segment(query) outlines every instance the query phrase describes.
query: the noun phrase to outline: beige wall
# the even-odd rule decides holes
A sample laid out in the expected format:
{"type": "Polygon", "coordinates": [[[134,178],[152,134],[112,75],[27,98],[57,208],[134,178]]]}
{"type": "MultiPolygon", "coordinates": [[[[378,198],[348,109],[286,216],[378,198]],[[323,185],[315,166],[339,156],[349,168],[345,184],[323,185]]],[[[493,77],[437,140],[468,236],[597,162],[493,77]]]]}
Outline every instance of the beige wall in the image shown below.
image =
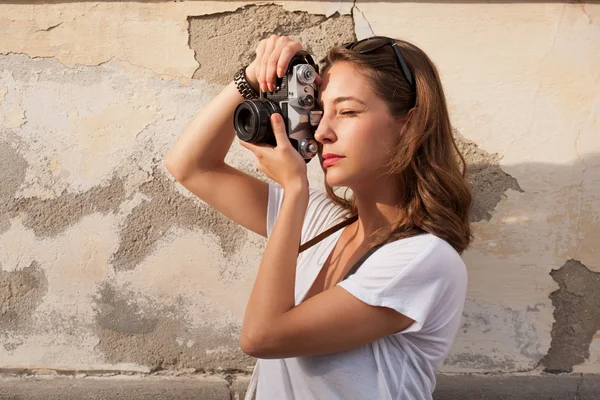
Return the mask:
{"type": "MultiPolygon", "coordinates": [[[[341,1],[258,2],[244,7],[245,2],[200,1],[194,2],[81,2],[0,5],[0,365],[0,369],[25,368],[140,371],[244,369],[254,362],[238,350],[238,336],[244,309],[265,240],[228,222],[171,180],[161,161],[188,121],[223,88],[237,68],[249,62],[258,40],[274,31],[302,41],[316,56],[323,56],[330,45],[375,34],[404,38],[422,47],[438,65],[444,83],[456,133],[469,162],[476,201],[473,218],[475,241],[464,257],[469,269],[469,292],[461,327],[444,372],[539,372],[545,369],[600,373],[600,185],[600,5],[551,3],[468,4],[341,1]]],[[[234,165],[259,177],[252,157],[236,144],[227,159],[234,165]]],[[[321,178],[318,165],[310,163],[311,184],[319,187],[321,178]]]]}

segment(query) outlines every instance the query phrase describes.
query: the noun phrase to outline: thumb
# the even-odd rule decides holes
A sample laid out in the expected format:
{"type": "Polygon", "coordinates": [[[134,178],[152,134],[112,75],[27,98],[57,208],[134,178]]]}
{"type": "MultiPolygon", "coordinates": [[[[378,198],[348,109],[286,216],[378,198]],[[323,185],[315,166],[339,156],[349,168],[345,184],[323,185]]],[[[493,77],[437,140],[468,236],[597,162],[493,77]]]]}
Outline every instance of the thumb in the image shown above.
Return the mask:
{"type": "Polygon", "coordinates": [[[289,140],[287,136],[285,124],[282,116],[278,113],[274,113],[270,118],[275,138],[278,146],[281,145],[289,144],[289,140]]]}

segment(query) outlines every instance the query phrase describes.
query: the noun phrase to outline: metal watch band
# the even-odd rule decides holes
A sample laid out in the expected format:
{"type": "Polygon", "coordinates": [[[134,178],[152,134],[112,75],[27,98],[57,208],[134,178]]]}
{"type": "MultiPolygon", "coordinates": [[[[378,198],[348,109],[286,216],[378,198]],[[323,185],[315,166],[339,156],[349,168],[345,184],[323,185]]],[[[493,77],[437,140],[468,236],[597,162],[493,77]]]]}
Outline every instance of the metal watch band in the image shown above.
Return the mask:
{"type": "Polygon", "coordinates": [[[244,99],[254,99],[259,97],[259,95],[246,79],[245,72],[246,67],[242,67],[234,76],[234,81],[238,90],[244,99]]]}

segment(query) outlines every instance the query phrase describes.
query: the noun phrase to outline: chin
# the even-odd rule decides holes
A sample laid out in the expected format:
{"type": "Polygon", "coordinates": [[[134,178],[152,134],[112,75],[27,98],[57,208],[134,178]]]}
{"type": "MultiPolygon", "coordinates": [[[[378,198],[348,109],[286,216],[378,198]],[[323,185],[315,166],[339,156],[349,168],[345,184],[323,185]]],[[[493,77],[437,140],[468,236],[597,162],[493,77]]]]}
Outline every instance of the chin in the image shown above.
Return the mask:
{"type": "Polygon", "coordinates": [[[325,169],[324,171],[326,184],[333,187],[347,187],[349,182],[348,176],[341,171],[337,171],[330,169],[325,169]]]}

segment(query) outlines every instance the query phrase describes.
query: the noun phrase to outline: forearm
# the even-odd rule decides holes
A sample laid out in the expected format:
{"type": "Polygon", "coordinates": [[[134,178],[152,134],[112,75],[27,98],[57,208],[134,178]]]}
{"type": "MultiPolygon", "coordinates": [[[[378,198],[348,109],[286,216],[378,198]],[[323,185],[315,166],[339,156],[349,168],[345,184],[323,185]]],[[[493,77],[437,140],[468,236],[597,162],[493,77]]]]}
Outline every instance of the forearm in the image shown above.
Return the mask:
{"type": "Polygon", "coordinates": [[[242,336],[247,335],[253,337],[274,323],[277,319],[294,307],[295,303],[294,295],[295,287],[296,263],[301,236],[301,232],[309,197],[308,184],[306,183],[285,191],[282,205],[272,233],[268,241],[250,297],[246,310],[242,332],[242,336]]]}
{"type": "MultiPolygon", "coordinates": [[[[188,125],[166,157],[165,162],[170,172],[174,175],[182,177],[188,172],[197,169],[210,169],[223,163],[235,137],[233,122],[233,115],[236,107],[244,100],[232,80],[204,109],[202,109],[188,125]]],[[[247,71],[247,76],[255,76],[250,65],[247,71]]],[[[249,82],[256,88],[259,83],[249,82]]]]}

